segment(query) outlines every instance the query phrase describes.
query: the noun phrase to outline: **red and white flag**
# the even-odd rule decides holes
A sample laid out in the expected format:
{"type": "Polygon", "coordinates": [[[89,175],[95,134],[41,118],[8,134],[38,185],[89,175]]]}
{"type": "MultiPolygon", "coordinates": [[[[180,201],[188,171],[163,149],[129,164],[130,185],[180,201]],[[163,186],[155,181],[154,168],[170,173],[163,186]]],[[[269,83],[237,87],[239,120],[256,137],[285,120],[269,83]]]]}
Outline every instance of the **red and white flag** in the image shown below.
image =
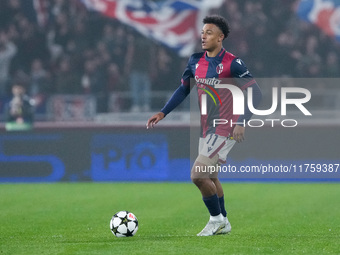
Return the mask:
{"type": "Polygon", "coordinates": [[[340,0],[301,0],[299,3],[297,13],[300,18],[306,21],[314,24],[324,31],[327,35],[335,37],[336,39],[340,41],[340,0]]]}
{"type": "Polygon", "coordinates": [[[108,17],[116,19],[123,23],[132,27],[145,36],[158,41],[174,50],[181,56],[189,56],[193,52],[202,27],[202,19],[208,14],[211,9],[220,7],[224,0],[189,0],[185,1],[167,0],[159,2],[155,2],[144,0],[79,0],[90,10],[97,11],[108,17]]]}

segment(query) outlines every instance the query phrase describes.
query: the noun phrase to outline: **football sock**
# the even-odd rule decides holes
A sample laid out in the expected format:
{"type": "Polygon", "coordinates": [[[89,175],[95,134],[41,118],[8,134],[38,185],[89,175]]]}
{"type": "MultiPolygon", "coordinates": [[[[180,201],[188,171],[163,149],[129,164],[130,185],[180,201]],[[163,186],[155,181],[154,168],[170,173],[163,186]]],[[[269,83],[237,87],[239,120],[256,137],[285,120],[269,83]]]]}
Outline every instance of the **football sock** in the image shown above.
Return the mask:
{"type": "Polygon", "coordinates": [[[221,212],[219,201],[217,194],[215,194],[209,197],[203,197],[203,200],[205,204],[208,209],[211,216],[216,216],[220,214],[221,212]]]}
{"type": "Polygon", "coordinates": [[[228,216],[227,215],[226,209],[225,208],[224,199],[224,195],[221,197],[219,197],[219,203],[221,212],[224,217],[228,216]]]}

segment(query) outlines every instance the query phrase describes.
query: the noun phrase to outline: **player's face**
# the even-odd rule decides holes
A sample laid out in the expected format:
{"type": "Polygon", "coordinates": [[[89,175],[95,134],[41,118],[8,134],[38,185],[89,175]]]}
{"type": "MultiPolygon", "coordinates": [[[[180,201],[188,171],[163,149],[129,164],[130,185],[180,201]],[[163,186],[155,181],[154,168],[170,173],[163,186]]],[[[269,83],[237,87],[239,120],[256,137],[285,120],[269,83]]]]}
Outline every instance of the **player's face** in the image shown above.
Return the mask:
{"type": "Polygon", "coordinates": [[[216,25],[212,24],[205,24],[202,29],[201,34],[201,38],[202,48],[203,50],[212,51],[221,46],[221,44],[223,40],[223,34],[222,32],[216,25]]]}

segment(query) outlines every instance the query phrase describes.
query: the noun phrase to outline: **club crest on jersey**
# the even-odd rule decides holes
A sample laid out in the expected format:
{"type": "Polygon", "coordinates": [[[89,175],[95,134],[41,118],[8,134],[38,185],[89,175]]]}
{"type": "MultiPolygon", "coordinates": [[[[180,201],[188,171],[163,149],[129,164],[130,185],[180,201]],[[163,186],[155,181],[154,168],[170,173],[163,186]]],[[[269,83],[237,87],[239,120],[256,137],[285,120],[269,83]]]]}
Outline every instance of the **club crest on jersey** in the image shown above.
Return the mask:
{"type": "Polygon", "coordinates": [[[217,74],[221,74],[223,71],[223,64],[219,64],[216,68],[216,70],[217,74]]]}

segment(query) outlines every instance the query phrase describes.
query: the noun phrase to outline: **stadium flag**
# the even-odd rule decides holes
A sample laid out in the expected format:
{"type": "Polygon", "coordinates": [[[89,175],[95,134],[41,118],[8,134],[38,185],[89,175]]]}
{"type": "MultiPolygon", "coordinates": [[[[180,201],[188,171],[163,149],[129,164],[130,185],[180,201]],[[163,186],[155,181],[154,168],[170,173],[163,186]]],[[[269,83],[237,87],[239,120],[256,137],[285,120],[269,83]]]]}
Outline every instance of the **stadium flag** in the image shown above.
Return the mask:
{"type": "Polygon", "coordinates": [[[190,0],[184,1],[168,0],[156,2],[148,0],[79,0],[85,5],[87,9],[100,12],[104,15],[118,20],[123,23],[132,27],[145,36],[153,39],[176,51],[181,56],[189,56],[193,52],[199,36],[202,25],[202,20],[212,8],[219,8],[224,0],[190,0]]]}
{"type": "Polygon", "coordinates": [[[300,18],[317,26],[324,31],[327,35],[335,37],[336,39],[340,41],[340,0],[301,0],[298,6],[297,13],[300,18]]]}

